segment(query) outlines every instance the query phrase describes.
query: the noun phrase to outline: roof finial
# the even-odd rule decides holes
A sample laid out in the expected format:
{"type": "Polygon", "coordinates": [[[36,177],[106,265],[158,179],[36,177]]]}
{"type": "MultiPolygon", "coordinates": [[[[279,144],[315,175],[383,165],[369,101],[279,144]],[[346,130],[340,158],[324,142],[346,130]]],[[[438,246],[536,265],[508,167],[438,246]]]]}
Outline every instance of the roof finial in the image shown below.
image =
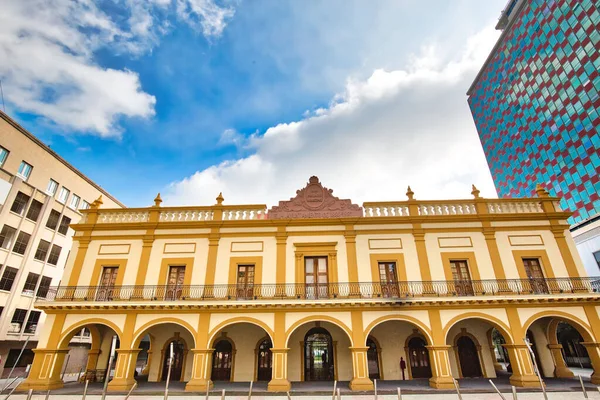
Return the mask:
{"type": "Polygon", "coordinates": [[[538,197],[549,197],[549,194],[547,190],[539,183],[536,186],[536,192],[538,197]]]}
{"type": "Polygon", "coordinates": [[[162,204],[162,200],[160,194],[161,193],[158,193],[154,200],[154,206],[156,207],[160,207],[161,202],[162,204]]]}
{"type": "Polygon", "coordinates": [[[98,209],[103,203],[102,199],[102,195],[100,195],[96,200],[92,202],[91,207],[91,208],[98,209]]]}
{"type": "Polygon", "coordinates": [[[222,204],[224,200],[223,195],[222,197],[222,193],[221,191],[216,199],[217,201],[217,205],[222,205],[222,204]]]}
{"type": "Polygon", "coordinates": [[[473,183],[472,186],[472,191],[471,193],[475,199],[481,198],[480,197],[480,192],[473,183]]]}
{"type": "Polygon", "coordinates": [[[408,198],[408,200],[414,200],[414,192],[412,191],[410,186],[408,186],[406,194],[408,198]]]}

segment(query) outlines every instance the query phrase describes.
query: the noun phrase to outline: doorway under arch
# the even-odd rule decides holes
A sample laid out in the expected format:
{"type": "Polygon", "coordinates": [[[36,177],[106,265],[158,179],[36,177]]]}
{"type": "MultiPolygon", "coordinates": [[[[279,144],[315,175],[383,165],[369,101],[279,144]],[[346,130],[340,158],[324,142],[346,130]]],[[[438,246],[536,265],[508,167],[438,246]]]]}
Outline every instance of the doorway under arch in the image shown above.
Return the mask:
{"type": "Polygon", "coordinates": [[[306,333],[304,341],[304,377],[305,381],[330,381],[334,380],[334,373],[333,340],[331,334],[325,329],[321,327],[316,327],[311,329],[306,333]]]}
{"type": "Polygon", "coordinates": [[[232,342],[224,338],[217,340],[214,347],[211,380],[216,381],[231,381],[233,365],[233,353],[234,351],[232,342]]]}
{"type": "Polygon", "coordinates": [[[367,353],[368,369],[369,375],[369,379],[381,379],[380,362],[379,347],[377,343],[374,338],[368,336],[366,343],[368,348],[367,353]]]}
{"type": "Polygon", "coordinates": [[[472,338],[467,335],[462,335],[456,340],[457,353],[462,374],[462,377],[466,378],[483,377],[477,346],[472,338]]]}
{"type": "Polygon", "coordinates": [[[173,355],[172,359],[170,381],[180,381],[183,375],[183,371],[185,366],[185,354],[187,349],[185,342],[180,338],[178,337],[166,342],[163,351],[163,362],[161,378],[162,381],[166,381],[168,375],[169,365],[171,358],[171,344],[173,349],[173,355]]]}
{"type": "Polygon", "coordinates": [[[272,353],[271,349],[273,346],[270,338],[266,337],[258,344],[257,349],[257,372],[256,381],[267,381],[271,380],[272,376],[272,353]]]}
{"type": "Polygon", "coordinates": [[[411,375],[413,379],[424,378],[431,378],[432,376],[430,363],[429,352],[426,346],[427,344],[424,338],[420,336],[414,336],[408,340],[407,346],[408,358],[408,363],[410,367],[411,375]]]}

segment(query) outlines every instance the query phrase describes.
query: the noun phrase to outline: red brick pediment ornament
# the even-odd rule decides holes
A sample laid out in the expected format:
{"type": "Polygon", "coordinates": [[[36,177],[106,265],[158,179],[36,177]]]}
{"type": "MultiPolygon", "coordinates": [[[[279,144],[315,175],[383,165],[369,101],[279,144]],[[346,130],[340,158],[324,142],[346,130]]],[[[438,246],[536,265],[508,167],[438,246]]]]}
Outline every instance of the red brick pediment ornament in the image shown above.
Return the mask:
{"type": "Polygon", "coordinates": [[[352,203],[350,199],[340,199],[332,195],[333,190],[323,187],[317,176],[312,176],[305,188],[296,191],[296,197],[292,198],[288,201],[280,201],[278,206],[274,206],[268,211],[268,219],[315,218],[332,218],[355,217],[363,217],[363,212],[362,207],[352,203]]]}

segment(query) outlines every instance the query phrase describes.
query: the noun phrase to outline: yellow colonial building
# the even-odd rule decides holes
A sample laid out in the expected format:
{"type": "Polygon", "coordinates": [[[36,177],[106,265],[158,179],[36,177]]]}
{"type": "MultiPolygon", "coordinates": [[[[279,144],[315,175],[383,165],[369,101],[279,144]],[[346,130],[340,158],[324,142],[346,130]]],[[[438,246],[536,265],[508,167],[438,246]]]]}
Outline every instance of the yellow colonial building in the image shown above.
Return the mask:
{"type": "Polygon", "coordinates": [[[149,208],[104,209],[99,198],[75,226],[74,244],[61,285],[36,306],[48,314],[29,377],[20,388],[51,389],[63,386],[60,374],[72,335],[87,327],[93,339],[87,362],[88,374],[106,372],[112,336],[118,336],[117,357],[109,390],[120,391],[130,389],[138,376],[147,375],[148,382],[166,380],[169,344],[175,348],[171,379],[186,382],[186,391],[204,391],[216,381],[267,381],[269,391],[287,391],[294,382],[326,380],[348,381],[351,390],[371,390],[374,380],[426,379],[433,388],[451,388],[455,377],[492,377],[507,372],[514,386],[539,386],[526,340],[530,341],[543,377],[572,377],[556,332],[567,323],[576,334],[575,341],[594,369],[592,383],[600,383],[600,330],[598,284],[594,278],[587,278],[566,224],[570,214],[559,209],[557,200],[539,186],[537,199],[483,199],[475,187],[468,200],[419,201],[409,187],[406,201],[364,203],[362,207],[336,197],[313,176],[295,197],[267,210],[266,205],[226,205],[220,194],[214,206],[184,207],[161,207],[160,195],[149,208]]]}

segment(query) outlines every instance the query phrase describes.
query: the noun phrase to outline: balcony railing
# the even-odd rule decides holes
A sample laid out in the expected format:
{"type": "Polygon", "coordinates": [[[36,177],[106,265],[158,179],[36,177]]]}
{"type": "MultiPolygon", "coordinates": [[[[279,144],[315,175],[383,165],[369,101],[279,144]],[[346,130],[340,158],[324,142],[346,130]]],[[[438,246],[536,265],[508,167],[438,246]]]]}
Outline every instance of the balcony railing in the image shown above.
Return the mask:
{"type": "Polygon", "coordinates": [[[551,295],[565,293],[600,293],[600,276],[580,278],[527,279],[449,281],[410,281],[391,283],[372,282],[352,283],[306,284],[267,284],[242,286],[238,285],[142,286],[131,285],[121,286],[96,286],[54,287],[49,289],[46,299],[39,302],[105,302],[188,301],[192,302],[201,301],[303,300],[308,301],[326,299],[387,299],[398,300],[414,298],[486,296],[551,295]]]}

